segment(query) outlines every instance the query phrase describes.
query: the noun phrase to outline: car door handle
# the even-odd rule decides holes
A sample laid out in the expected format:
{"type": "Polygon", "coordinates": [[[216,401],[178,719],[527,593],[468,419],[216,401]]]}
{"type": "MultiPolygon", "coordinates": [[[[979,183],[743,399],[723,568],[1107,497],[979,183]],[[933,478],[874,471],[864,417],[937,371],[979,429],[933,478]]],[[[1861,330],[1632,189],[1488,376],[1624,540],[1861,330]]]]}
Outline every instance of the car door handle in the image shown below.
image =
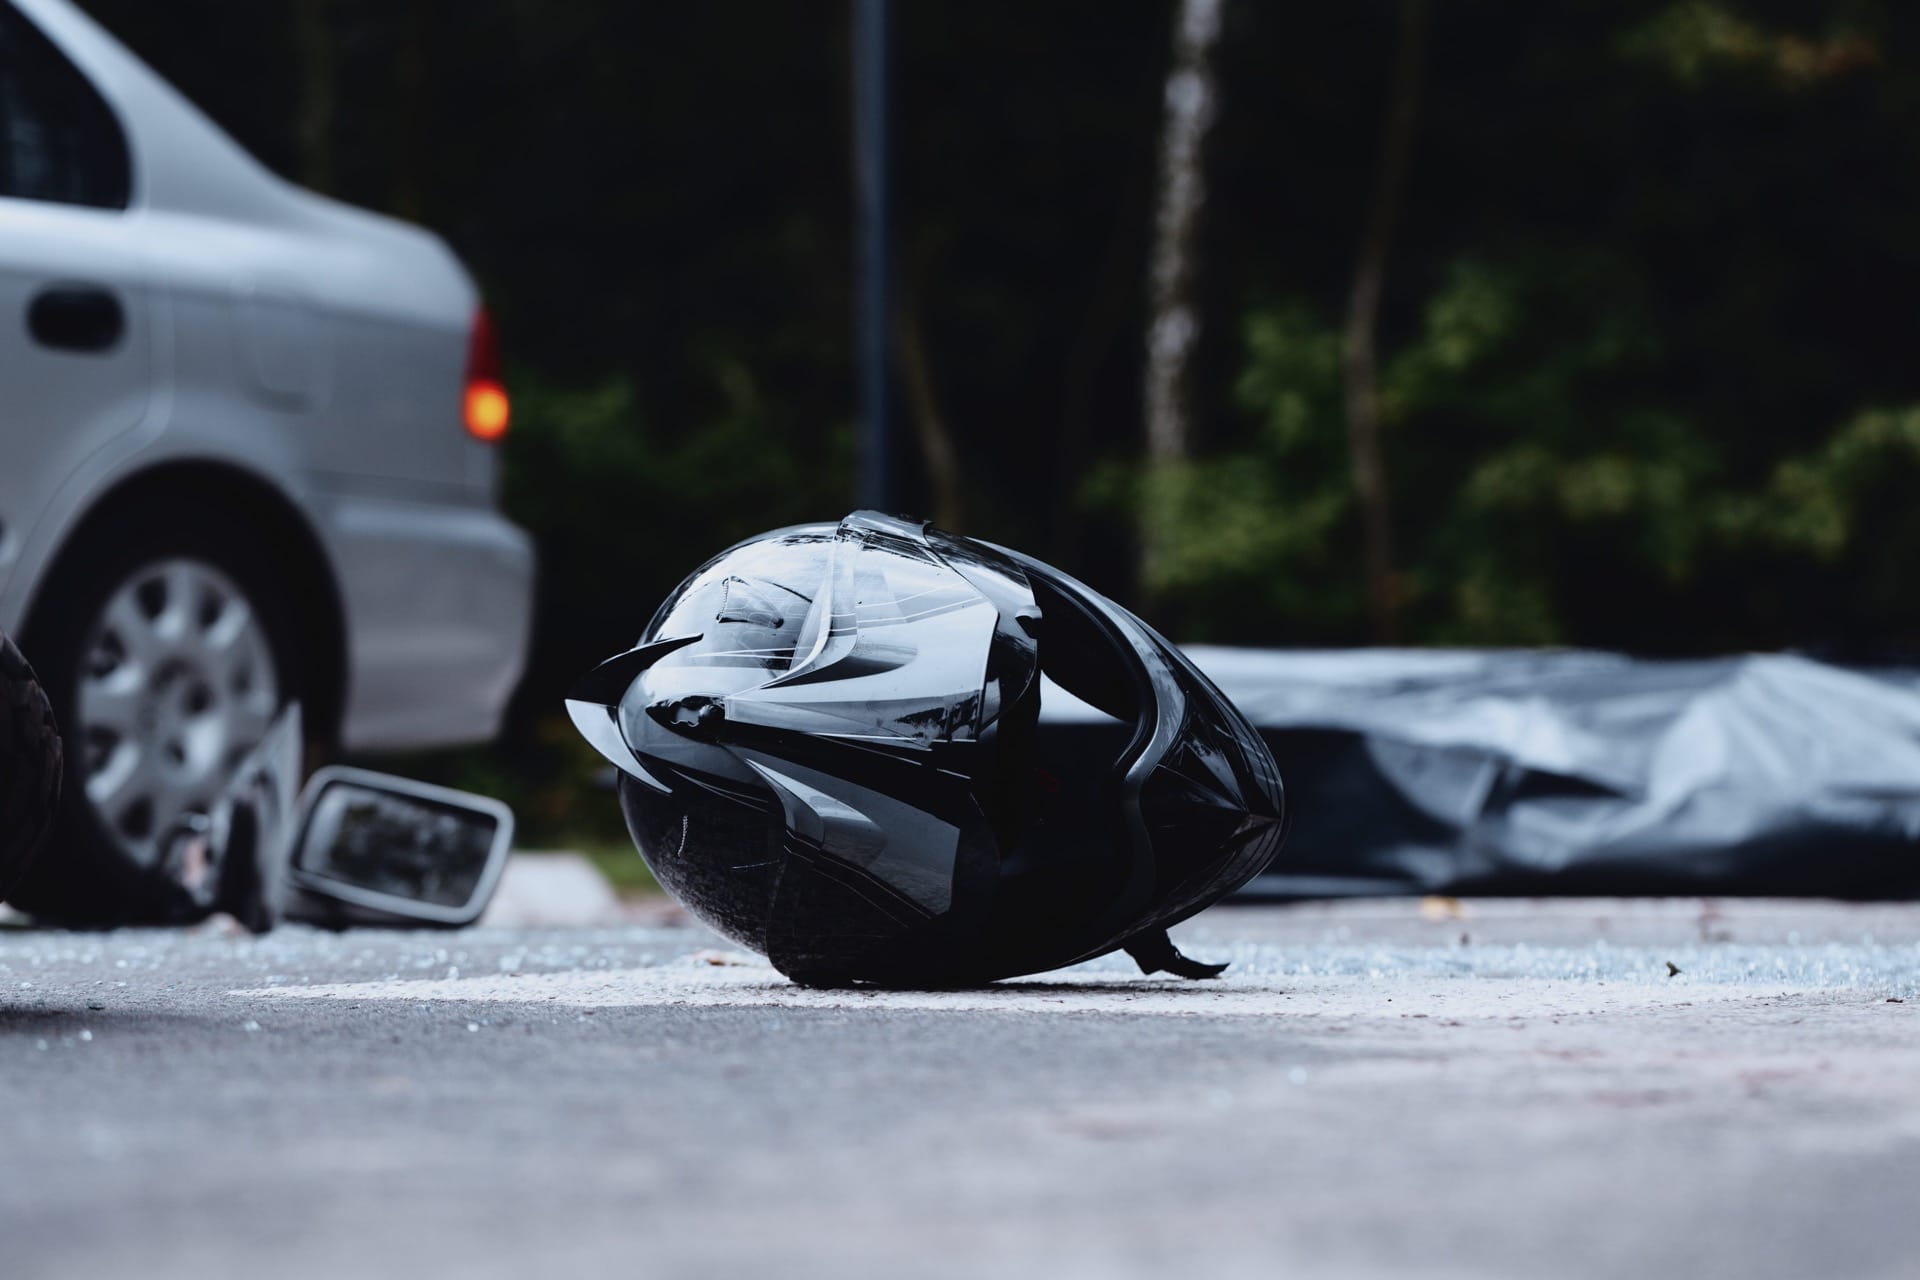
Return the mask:
{"type": "Polygon", "coordinates": [[[43,346],[65,351],[99,354],[108,352],[118,345],[126,329],[125,311],[118,297],[108,289],[92,285],[62,284],[47,288],[35,296],[29,306],[27,318],[28,329],[34,340],[43,346]]]}

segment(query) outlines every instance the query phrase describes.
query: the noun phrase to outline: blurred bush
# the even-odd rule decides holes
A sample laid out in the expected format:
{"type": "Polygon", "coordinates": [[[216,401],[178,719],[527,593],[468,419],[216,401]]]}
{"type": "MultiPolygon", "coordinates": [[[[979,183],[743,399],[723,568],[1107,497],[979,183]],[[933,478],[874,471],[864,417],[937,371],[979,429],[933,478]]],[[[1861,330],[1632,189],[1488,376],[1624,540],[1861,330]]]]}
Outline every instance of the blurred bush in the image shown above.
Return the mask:
{"type": "MultiPolygon", "coordinates": [[[[1637,404],[1619,393],[1659,367],[1665,354],[1625,263],[1570,264],[1566,259],[1503,266],[1456,262],[1381,380],[1396,500],[1409,550],[1400,587],[1413,638],[1430,643],[1543,644],[1613,641],[1651,649],[1754,642],[1844,638],[1850,621],[1862,641],[1920,637],[1920,610],[1898,587],[1904,552],[1893,552],[1888,533],[1920,534],[1908,512],[1920,475],[1920,407],[1864,410],[1811,436],[1807,449],[1755,459],[1697,408],[1651,396],[1637,404]],[[1812,581],[1835,573],[1852,579],[1852,598],[1807,627],[1812,581]],[[1720,612],[1731,594],[1745,603],[1733,618],[1720,612]],[[1632,616],[1611,619],[1593,610],[1626,607],[1632,616]]],[[[1142,476],[1136,498],[1175,533],[1160,578],[1146,583],[1188,622],[1188,634],[1291,643],[1337,642],[1365,631],[1340,386],[1340,333],[1298,299],[1257,308],[1243,324],[1244,363],[1234,391],[1251,424],[1238,444],[1200,461],[1142,476]]]]}

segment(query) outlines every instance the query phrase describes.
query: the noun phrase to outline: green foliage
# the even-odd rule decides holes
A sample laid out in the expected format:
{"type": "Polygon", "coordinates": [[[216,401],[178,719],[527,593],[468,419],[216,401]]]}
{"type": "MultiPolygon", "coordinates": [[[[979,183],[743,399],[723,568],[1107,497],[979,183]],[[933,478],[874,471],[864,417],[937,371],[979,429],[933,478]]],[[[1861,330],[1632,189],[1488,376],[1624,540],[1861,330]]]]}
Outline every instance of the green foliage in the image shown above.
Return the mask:
{"type": "MultiPolygon", "coordinates": [[[[1554,24],[1515,24],[1499,5],[1449,7],[1438,15],[1428,70],[1444,88],[1423,110],[1407,204],[1388,273],[1379,390],[1404,635],[1422,643],[1590,643],[1666,652],[1799,643],[1879,650],[1920,645],[1920,606],[1901,585],[1920,527],[1903,496],[1920,475],[1920,376],[1885,281],[1920,262],[1920,191],[1907,121],[1920,96],[1920,38],[1904,11],[1864,2],[1829,11],[1711,0],[1559,6],[1554,24]],[[1473,66],[1494,69],[1497,87],[1476,82],[1473,66]]],[[[1139,517],[1159,530],[1148,588],[1188,635],[1260,643],[1365,641],[1360,518],[1348,454],[1339,344],[1348,265],[1291,253],[1247,273],[1229,367],[1236,370],[1208,449],[1190,461],[1128,482],[1139,517]]],[[[1314,173],[1343,179],[1294,196],[1292,209],[1359,210],[1370,176],[1361,163],[1341,171],[1320,152],[1314,173]]],[[[1246,195],[1228,179],[1216,199],[1246,195]]]]}
{"type": "Polygon", "coordinates": [[[1344,575],[1345,557],[1338,540],[1350,515],[1353,494],[1344,466],[1345,439],[1326,425],[1338,422],[1340,400],[1339,339],[1319,325],[1307,307],[1295,304],[1261,310],[1247,322],[1248,366],[1238,382],[1237,397],[1258,417],[1257,450],[1150,470],[1140,476],[1134,489],[1141,519],[1165,533],[1144,585],[1161,602],[1187,619],[1189,635],[1231,634],[1233,621],[1249,615],[1288,620],[1288,640],[1309,638],[1317,624],[1350,617],[1363,603],[1344,575]]]}
{"type": "Polygon", "coordinates": [[[1626,57],[1660,67],[1683,87],[1700,88],[1716,70],[1761,71],[1785,89],[1805,88],[1879,61],[1874,43],[1858,33],[1842,29],[1822,38],[1775,31],[1743,14],[1738,6],[1707,0],[1682,0],[1622,34],[1617,45],[1626,57]]]}
{"type": "Polygon", "coordinates": [[[1902,502],[1920,473],[1920,406],[1902,409],[1865,411],[1838,430],[1813,454],[1780,460],[1765,488],[1751,495],[1724,495],[1711,504],[1708,517],[1716,535],[1734,545],[1752,544],[1833,564],[1870,552],[1863,543],[1874,534],[1871,518],[1879,501],[1902,502]]]}
{"type": "MultiPolygon", "coordinates": [[[[1662,350],[1632,289],[1602,286],[1606,265],[1526,262],[1497,267],[1471,260],[1456,263],[1424,310],[1424,324],[1386,370],[1381,391],[1399,509],[1420,519],[1406,540],[1404,593],[1419,639],[1449,643],[1558,643],[1572,640],[1566,554],[1604,555],[1608,570],[1683,596],[1730,563],[1842,564],[1872,555],[1870,515],[1920,477],[1920,407],[1861,412],[1807,451],[1777,458],[1759,481],[1745,485],[1721,463],[1711,431],[1670,404],[1616,402],[1599,389],[1661,359],[1662,350]],[[1544,344],[1516,318],[1551,313],[1571,295],[1581,299],[1588,323],[1555,327],[1544,344]]],[[[1172,532],[1156,589],[1181,602],[1203,634],[1310,634],[1302,619],[1357,632],[1363,621],[1338,371],[1339,334],[1297,300],[1260,308],[1247,319],[1237,397],[1253,426],[1241,448],[1140,479],[1141,509],[1172,532]]]]}

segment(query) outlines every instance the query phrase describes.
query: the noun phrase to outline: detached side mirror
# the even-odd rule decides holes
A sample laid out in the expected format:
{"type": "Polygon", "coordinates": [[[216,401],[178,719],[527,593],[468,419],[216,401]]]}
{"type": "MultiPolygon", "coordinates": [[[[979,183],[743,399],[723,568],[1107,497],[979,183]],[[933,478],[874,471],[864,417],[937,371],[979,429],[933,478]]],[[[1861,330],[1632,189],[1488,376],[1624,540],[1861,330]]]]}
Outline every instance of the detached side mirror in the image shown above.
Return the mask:
{"type": "Polygon", "coordinates": [[[373,924],[458,928],[475,922],[490,901],[511,848],[514,828],[512,810],[494,799],[363,770],[336,766],[319,770],[308,783],[288,868],[290,918],[326,925],[373,924]]]}

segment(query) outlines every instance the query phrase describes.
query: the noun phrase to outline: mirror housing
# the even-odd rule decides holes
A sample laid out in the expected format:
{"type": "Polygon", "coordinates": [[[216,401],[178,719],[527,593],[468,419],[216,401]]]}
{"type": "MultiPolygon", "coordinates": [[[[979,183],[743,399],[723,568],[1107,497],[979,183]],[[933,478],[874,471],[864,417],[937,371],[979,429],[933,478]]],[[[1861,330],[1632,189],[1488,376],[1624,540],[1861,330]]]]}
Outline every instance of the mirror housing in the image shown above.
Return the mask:
{"type": "Polygon", "coordinates": [[[335,766],[317,771],[307,785],[287,862],[287,918],[333,927],[363,924],[396,926],[458,928],[476,922],[492,896],[512,847],[514,820],[512,810],[498,800],[361,769],[335,766]]]}

